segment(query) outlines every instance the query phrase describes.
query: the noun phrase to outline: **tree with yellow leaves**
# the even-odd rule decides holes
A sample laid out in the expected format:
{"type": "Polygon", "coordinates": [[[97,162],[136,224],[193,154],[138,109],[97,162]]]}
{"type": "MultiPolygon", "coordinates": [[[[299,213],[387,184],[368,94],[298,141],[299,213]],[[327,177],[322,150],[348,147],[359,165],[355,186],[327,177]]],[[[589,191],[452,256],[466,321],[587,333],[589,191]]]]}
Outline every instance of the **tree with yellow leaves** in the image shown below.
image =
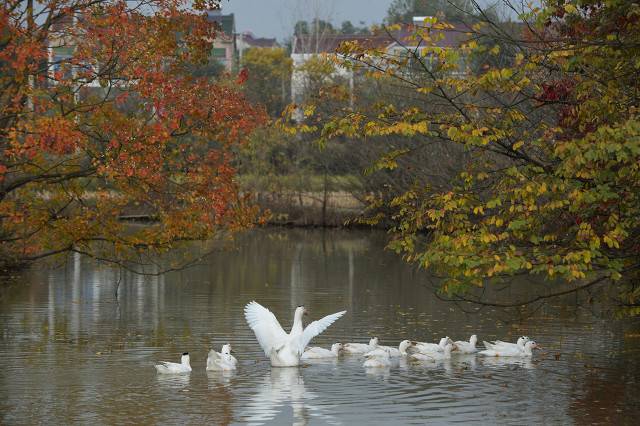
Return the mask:
{"type": "MultiPolygon", "coordinates": [[[[447,186],[432,187],[428,181],[416,179],[414,186],[389,200],[371,197],[372,210],[382,205],[393,212],[385,218],[393,222],[391,248],[404,256],[406,260],[445,275],[439,291],[456,301],[469,299],[496,306],[517,306],[613,282],[623,310],[630,315],[640,314],[640,123],[637,112],[640,105],[640,7],[635,3],[619,1],[553,0],[518,11],[519,24],[498,22],[477,7],[470,25],[463,27],[431,18],[416,26],[403,54],[364,48],[356,43],[343,44],[340,52],[353,67],[361,67],[373,77],[393,80],[397,86],[412,92],[413,105],[398,108],[390,99],[356,110],[345,109],[324,126],[323,137],[421,136],[426,145],[439,141],[465,148],[468,154],[447,186]],[[476,297],[490,283],[528,273],[553,279],[553,289],[510,304],[476,297]],[[454,31],[459,39],[456,47],[441,47],[454,31]],[[493,61],[486,59],[499,55],[509,60],[493,61]]],[[[397,169],[408,150],[386,154],[376,166],[380,169],[397,169]]]]}

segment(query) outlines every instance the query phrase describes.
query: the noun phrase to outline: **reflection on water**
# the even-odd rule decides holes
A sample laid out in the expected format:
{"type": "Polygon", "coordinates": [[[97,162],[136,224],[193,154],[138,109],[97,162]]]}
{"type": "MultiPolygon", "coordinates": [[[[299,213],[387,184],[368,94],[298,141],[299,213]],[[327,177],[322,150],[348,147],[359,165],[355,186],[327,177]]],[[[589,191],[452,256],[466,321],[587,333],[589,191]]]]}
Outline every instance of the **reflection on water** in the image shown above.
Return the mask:
{"type": "Polygon", "coordinates": [[[214,383],[220,384],[226,386],[231,384],[232,380],[236,373],[234,370],[219,370],[211,371],[207,370],[206,372],[209,380],[210,385],[214,383]]]}
{"type": "Polygon", "coordinates": [[[390,377],[391,371],[391,367],[364,367],[364,370],[367,375],[371,377],[375,377],[383,379],[385,381],[390,377]]]}
{"type": "Polygon", "coordinates": [[[187,388],[190,382],[190,374],[174,374],[176,375],[168,374],[157,374],[157,380],[159,385],[176,390],[182,390],[187,388]]]}
{"type": "Polygon", "coordinates": [[[481,359],[482,365],[489,367],[519,367],[527,369],[531,369],[535,368],[535,364],[533,363],[532,359],[528,358],[501,357],[500,357],[486,357],[481,359]]]}
{"type": "Polygon", "coordinates": [[[298,368],[273,368],[265,374],[262,382],[258,384],[257,391],[239,417],[250,424],[262,424],[275,418],[285,405],[292,408],[294,424],[306,424],[310,416],[308,408],[305,404],[305,400],[313,399],[314,395],[306,390],[303,379],[298,368]]]}
{"type": "Polygon", "coordinates": [[[448,359],[446,360],[424,361],[416,361],[412,364],[418,369],[422,369],[426,370],[428,369],[440,371],[445,375],[450,377],[453,371],[452,360],[448,359]]]}
{"type": "Polygon", "coordinates": [[[437,299],[422,285],[427,277],[384,250],[384,234],[372,232],[289,230],[256,231],[241,238],[233,249],[218,251],[197,267],[163,276],[140,276],[98,265],[76,254],[61,268],[29,270],[15,282],[0,288],[0,424],[68,423],[307,424],[416,424],[449,422],[618,424],[639,413],[640,395],[636,390],[640,377],[640,340],[637,322],[597,319],[568,300],[541,308],[534,317],[511,323],[501,322],[504,312],[487,309],[470,316],[437,299]],[[462,341],[477,333],[481,340],[506,339],[513,341],[521,334],[529,335],[546,348],[531,360],[453,355],[453,359],[427,363],[415,363],[397,358],[389,369],[365,369],[359,356],[311,362],[300,368],[271,368],[243,319],[242,306],[253,298],[273,310],[286,329],[290,327],[294,308],[303,303],[311,310],[311,320],[344,308],[349,312],[312,342],[325,348],[338,341],[364,341],[375,334],[383,344],[395,345],[404,338],[436,342],[443,334],[462,341]],[[231,342],[240,363],[237,372],[205,372],[208,350],[231,342]],[[160,377],[152,366],[159,360],[174,360],[183,350],[191,353],[192,374],[160,377]]]}
{"type": "Polygon", "coordinates": [[[328,365],[332,365],[334,366],[338,364],[339,360],[338,358],[312,358],[305,360],[303,363],[306,365],[316,365],[321,364],[328,365]]]}

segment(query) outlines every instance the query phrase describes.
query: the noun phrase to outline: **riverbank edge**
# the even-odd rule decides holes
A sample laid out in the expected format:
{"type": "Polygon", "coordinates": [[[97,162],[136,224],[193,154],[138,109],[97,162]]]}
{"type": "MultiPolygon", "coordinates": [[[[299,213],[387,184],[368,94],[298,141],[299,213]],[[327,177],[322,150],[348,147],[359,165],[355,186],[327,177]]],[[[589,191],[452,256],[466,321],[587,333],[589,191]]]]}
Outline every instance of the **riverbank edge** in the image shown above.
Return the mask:
{"type": "MultiPolygon", "coordinates": [[[[375,226],[360,223],[356,219],[362,216],[366,207],[363,201],[347,191],[315,192],[283,191],[279,192],[255,192],[252,198],[254,203],[263,211],[270,212],[264,225],[271,226],[295,227],[358,228],[371,228],[386,229],[387,227],[382,224],[375,226]]],[[[155,220],[152,213],[145,211],[144,207],[138,206],[132,206],[119,218],[124,221],[141,222],[151,222],[155,220]]]]}
{"type": "MultiPolygon", "coordinates": [[[[358,222],[357,218],[362,216],[365,210],[365,203],[349,192],[345,191],[323,192],[282,192],[262,192],[254,193],[253,200],[262,210],[270,212],[263,226],[268,227],[355,229],[388,229],[387,224],[370,225],[358,222]]],[[[136,204],[127,207],[119,219],[123,221],[142,224],[156,222],[154,214],[147,206],[136,204]]],[[[29,266],[32,262],[22,261],[6,254],[2,254],[0,249],[0,276],[8,276],[29,266]]]]}

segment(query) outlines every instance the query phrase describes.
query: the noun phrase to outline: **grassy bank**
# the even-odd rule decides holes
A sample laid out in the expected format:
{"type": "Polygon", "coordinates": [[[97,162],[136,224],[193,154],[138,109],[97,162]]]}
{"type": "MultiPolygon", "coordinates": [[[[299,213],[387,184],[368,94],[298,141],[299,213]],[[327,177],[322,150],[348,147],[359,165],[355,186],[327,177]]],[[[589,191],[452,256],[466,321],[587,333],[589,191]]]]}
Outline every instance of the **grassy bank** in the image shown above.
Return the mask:
{"type": "Polygon", "coordinates": [[[362,192],[360,177],[355,175],[326,175],[304,174],[288,175],[269,175],[245,174],[238,177],[242,189],[254,194],[254,200],[261,208],[269,210],[272,214],[268,223],[274,225],[343,227],[350,220],[362,213],[364,205],[357,195],[362,192]]]}
{"type": "Polygon", "coordinates": [[[348,221],[359,215],[362,211],[364,206],[361,201],[348,192],[343,191],[331,192],[313,192],[290,191],[286,192],[261,192],[255,193],[255,201],[262,209],[267,209],[272,213],[268,223],[274,225],[303,226],[320,226],[339,227],[346,226],[348,221]]]}
{"type": "MultiPolygon", "coordinates": [[[[282,226],[312,226],[341,227],[348,226],[350,221],[362,213],[364,208],[364,203],[355,195],[360,193],[357,177],[351,176],[329,176],[305,175],[269,176],[243,175],[239,177],[241,191],[253,194],[253,200],[260,208],[271,212],[267,224],[282,226]]],[[[154,221],[154,214],[144,204],[133,204],[127,206],[121,220],[142,221],[154,221]]]]}

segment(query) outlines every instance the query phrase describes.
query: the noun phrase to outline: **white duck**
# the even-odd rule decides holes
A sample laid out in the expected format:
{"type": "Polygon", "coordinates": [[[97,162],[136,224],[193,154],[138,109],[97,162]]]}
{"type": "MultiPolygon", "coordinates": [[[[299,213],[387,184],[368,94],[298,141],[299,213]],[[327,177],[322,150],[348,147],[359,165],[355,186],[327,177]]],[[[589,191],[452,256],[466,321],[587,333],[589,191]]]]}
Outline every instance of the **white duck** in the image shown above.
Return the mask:
{"type": "Polygon", "coordinates": [[[190,365],[190,358],[188,352],[184,352],[181,357],[181,363],[167,362],[162,361],[157,365],[155,367],[158,373],[163,374],[185,374],[189,373],[193,370],[190,365]]]}
{"type": "Polygon", "coordinates": [[[378,343],[379,341],[377,337],[370,338],[369,344],[357,343],[347,343],[343,345],[343,352],[350,354],[364,354],[371,351],[375,349],[379,346],[378,343]]]}
{"type": "Polygon", "coordinates": [[[386,350],[378,348],[365,354],[364,356],[366,359],[363,365],[366,368],[385,368],[390,366],[391,362],[389,354],[386,350]]]}
{"type": "Polygon", "coordinates": [[[441,338],[438,344],[433,343],[419,342],[415,342],[414,351],[419,353],[430,354],[434,352],[443,352],[447,344],[453,345],[453,341],[447,336],[442,338],[441,338]]]}
{"type": "Polygon", "coordinates": [[[500,347],[493,349],[489,349],[479,352],[480,355],[495,357],[531,357],[533,354],[533,349],[540,347],[533,341],[529,341],[525,343],[524,348],[521,349],[517,347],[514,348],[510,347],[500,347]]]}
{"type": "Polygon", "coordinates": [[[520,336],[515,343],[506,342],[498,340],[492,342],[488,342],[484,341],[483,343],[486,349],[490,350],[502,348],[507,349],[518,349],[522,350],[527,342],[531,340],[526,336],[520,336]]]}
{"type": "Polygon", "coordinates": [[[237,366],[237,361],[235,357],[231,354],[231,344],[225,344],[219,353],[213,350],[210,350],[207,360],[206,371],[228,371],[235,370],[237,366]]]}
{"type": "Polygon", "coordinates": [[[476,353],[478,350],[476,346],[477,342],[477,337],[475,334],[470,337],[469,341],[456,341],[454,342],[457,349],[457,354],[469,354],[476,353]]]}
{"type": "Polygon", "coordinates": [[[332,345],[330,350],[324,348],[318,347],[312,347],[306,348],[304,352],[301,357],[301,360],[320,359],[337,358],[342,350],[342,343],[336,343],[332,345]]]}
{"type": "Polygon", "coordinates": [[[390,357],[394,357],[407,356],[408,354],[406,350],[415,345],[415,342],[407,340],[403,340],[398,347],[384,346],[379,346],[375,349],[365,354],[365,356],[371,352],[375,352],[379,350],[383,350],[387,352],[390,357]]]}
{"type": "Polygon", "coordinates": [[[326,316],[320,320],[314,321],[303,329],[302,318],[306,311],[303,306],[297,307],[294,314],[294,321],[289,335],[284,331],[273,313],[253,300],[245,306],[244,311],[246,320],[256,337],[266,356],[270,358],[271,365],[275,367],[299,366],[301,356],[312,338],[318,335],[347,312],[343,311],[326,316]]]}
{"type": "Polygon", "coordinates": [[[439,360],[446,360],[451,358],[451,354],[455,347],[452,343],[447,343],[444,347],[442,352],[435,351],[435,352],[424,353],[420,352],[412,354],[410,358],[417,361],[428,362],[433,362],[439,360]]]}

